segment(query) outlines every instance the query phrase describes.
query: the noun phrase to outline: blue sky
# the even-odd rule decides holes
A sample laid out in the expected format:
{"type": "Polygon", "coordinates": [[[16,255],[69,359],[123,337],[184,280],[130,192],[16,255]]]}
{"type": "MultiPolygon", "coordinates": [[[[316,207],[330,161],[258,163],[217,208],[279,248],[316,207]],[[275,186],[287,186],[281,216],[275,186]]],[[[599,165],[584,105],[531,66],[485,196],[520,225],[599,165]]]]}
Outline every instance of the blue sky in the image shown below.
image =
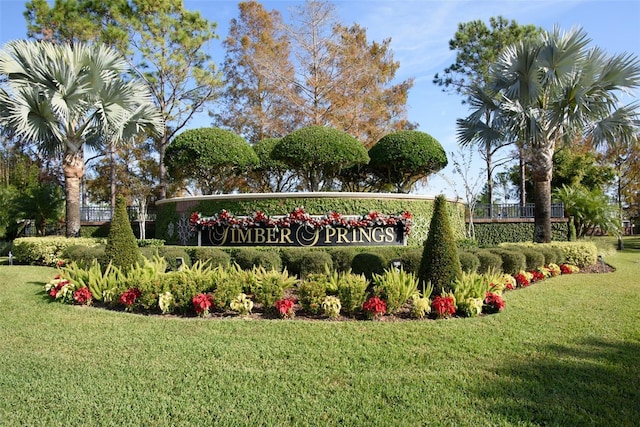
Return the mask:
{"type": "MultiPolygon", "coordinates": [[[[346,25],[357,23],[366,28],[369,39],[379,41],[390,37],[395,59],[401,64],[397,77],[400,81],[412,77],[416,80],[408,101],[410,121],[419,123],[419,130],[429,133],[441,143],[447,152],[456,151],[455,120],[466,115],[467,111],[459,96],[445,93],[431,82],[435,73],[440,72],[454,61],[456,55],[448,49],[448,42],[453,36],[459,23],[479,19],[488,22],[489,17],[501,15],[509,19],[514,19],[520,24],[532,24],[550,30],[555,24],[567,30],[574,26],[582,26],[596,45],[611,53],[630,52],[640,57],[640,0],[558,0],[554,1],[532,0],[473,1],[445,0],[344,0],[334,2],[341,22],[346,25]]],[[[237,2],[221,0],[185,0],[187,9],[198,10],[209,19],[217,23],[220,40],[226,36],[230,19],[237,16],[237,2]]],[[[0,0],[0,44],[26,36],[26,25],[23,17],[24,1],[0,0]]],[[[416,190],[422,194],[445,194],[449,197],[464,196],[464,191],[458,180],[455,190],[441,177],[431,177],[426,187],[416,190]]],[[[262,1],[267,10],[278,9],[286,20],[291,7],[302,2],[290,1],[262,1]]],[[[219,40],[211,43],[210,52],[219,65],[222,61],[224,53],[219,40]]],[[[192,123],[192,127],[207,126],[210,120],[204,114],[192,123]]],[[[450,165],[441,174],[455,180],[450,165]]],[[[481,168],[481,160],[474,158],[473,169],[481,168]]]]}

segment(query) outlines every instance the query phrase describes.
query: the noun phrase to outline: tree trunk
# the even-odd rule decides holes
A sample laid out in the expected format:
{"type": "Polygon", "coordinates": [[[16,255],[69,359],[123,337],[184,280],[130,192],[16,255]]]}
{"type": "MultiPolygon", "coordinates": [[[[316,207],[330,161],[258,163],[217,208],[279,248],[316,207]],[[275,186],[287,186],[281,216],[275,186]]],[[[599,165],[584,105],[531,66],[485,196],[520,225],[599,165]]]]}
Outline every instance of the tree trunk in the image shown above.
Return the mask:
{"type": "Polygon", "coordinates": [[[551,240],[551,185],[553,165],[552,161],[554,149],[552,143],[545,146],[539,147],[534,154],[533,163],[534,201],[534,222],[535,226],[534,233],[534,242],[539,243],[549,243],[551,240]]]}
{"type": "Polygon", "coordinates": [[[65,178],[66,225],[66,237],[80,237],[80,181],[84,174],[84,162],[82,150],[75,152],[66,152],[63,161],[63,170],[65,178]]]}
{"type": "Polygon", "coordinates": [[[519,192],[520,196],[520,203],[521,217],[525,217],[526,203],[526,163],[524,159],[524,149],[521,147],[519,147],[519,164],[520,186],[519,192]]]}
{"type": "Polygon", "coordinates": [[[112,140],[109,145],[110,177],[109,181],[110,183],[110,206],[111,218],[113,218],[115,204],[116,192],[116,177],[115,154],[115,146],[112,140]]]}
{"type": "Polygon", "coordinates": [[[168,184],[167,177],[167,171],[164,159],[166,149],[168,145],[167,137],[166,132],[156,141],[156,147],[158,151],[159,157],[159,176],[160,192],[159,197],[162,201],[162,199],[166,199],[167,195],[168,184]]]}

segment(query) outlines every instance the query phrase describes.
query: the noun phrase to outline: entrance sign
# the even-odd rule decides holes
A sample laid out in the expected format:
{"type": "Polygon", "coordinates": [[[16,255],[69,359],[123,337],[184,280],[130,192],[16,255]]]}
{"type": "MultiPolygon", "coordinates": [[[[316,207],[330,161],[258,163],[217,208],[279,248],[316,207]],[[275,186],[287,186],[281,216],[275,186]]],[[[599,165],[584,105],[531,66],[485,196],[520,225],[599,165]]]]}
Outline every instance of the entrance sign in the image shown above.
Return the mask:
{"type": "Polygon", "coordinates": [[[203,217],[198,213],[192,213],[190,220],[193,231],[198,231],[198,246],[290,246],[309,247],[332,246],[374,246],[405,245],[407,236],[410,232],[411,214],[406,211],[397,216],[387,216],[373,211],[361,217],[355,216],[343,216],[334,212],[321,216],[313,216],[306,214],[302,208],[298,208],[287,216],[270,218],[260,211],[249,217],[234,217],[224,210],[219,215],[212,217],[203,217]]]}

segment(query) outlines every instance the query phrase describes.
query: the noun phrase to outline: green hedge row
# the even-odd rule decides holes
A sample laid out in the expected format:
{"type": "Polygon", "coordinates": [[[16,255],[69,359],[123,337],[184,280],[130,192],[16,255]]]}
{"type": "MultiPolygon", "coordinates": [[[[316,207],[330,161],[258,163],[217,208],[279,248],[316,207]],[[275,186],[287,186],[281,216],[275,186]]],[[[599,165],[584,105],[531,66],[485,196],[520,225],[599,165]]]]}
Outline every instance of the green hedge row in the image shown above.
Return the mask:
{"type": "MultiPolygon", "coordinates": [[[[532,242],[534,233],[534,223],[497,223],[474,223],[475,235],[477,241],[480,246],[495,246],[505,242],[532,242]]],[[[568,223],[564,222],[557,223],[555,221],[552,225],[552,241],[567,241],[568,237],[568,223]]]]}

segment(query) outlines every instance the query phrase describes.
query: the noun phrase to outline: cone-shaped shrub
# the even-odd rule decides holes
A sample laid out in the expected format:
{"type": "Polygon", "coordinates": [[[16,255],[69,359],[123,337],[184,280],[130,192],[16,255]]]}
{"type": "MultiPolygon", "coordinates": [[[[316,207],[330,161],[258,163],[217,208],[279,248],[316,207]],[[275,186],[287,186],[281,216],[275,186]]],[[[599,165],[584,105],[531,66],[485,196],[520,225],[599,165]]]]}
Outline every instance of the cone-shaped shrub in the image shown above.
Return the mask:
{"type": "Polygon", "coordinates": [[[109,231],[105,253],[107,260],[112,262],[112,264],[124,269],[128,269],[140,260],[141,254],[135,237],[131,227],[126,209],[126,202],[124,198],[120,196],[117,197],[112,220],[109,231]]]}
{"type": "Polygon", "coordinates": [[[423,254],[418,274],[421,284],[425,284],[430,281],[433,286],[433,295],[440,295],[442,291],[450,291],[453,283],[462,276],[462,272],[455,239],[450,223],[446,199],[442,194],[436,197],[434,205],[434,212],[431,221],[428,235],[424,245],[423,254]]]}

